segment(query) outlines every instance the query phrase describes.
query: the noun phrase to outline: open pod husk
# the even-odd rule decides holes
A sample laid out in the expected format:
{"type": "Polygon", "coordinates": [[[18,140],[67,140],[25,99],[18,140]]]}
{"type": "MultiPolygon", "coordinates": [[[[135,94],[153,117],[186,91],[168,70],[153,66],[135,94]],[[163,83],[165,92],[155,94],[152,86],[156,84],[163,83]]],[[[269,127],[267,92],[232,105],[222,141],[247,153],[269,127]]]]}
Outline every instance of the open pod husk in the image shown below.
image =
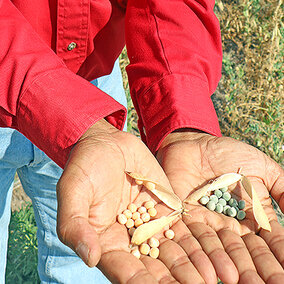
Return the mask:
{"type": "Polygon", "coordinates": [[[189,203],[198,201],[201,197],[205,195],[209,192],[228,186],[229,186],[240,180],[241,180],[242,177],[243,176],[237,173],[226,173],[228,174],[224,174],[217,178],[211,183],[209,183],[194,192],[187,197],[184,201],[185,203],[189,203]]]}
{"type": "Polygon", "coordinates": [[[162,216],[161,218],[151,221],[140,226],[135,230],[133,235],[131,239],[131,243],[134,245],[139,245],[160,231],[165,227],[171,223],[181,214],[181,210],[174,212],[167,216],[162,216]]]}
{"type": "Polygon", "coordinates": [[[271,228],[268,217],[267,216],[258,197],[256,192],[253,186],[247,177],[243,176],[242,177],[241,181],[244,188],[252,200],[253,212],[256,222],[258,223],[260,227],[270,232],[271,232],[271,228]]]}
{"type": "Polygon", "coordinates": [[[177,195],[176,196],[172,190],[173,189],[168,189],[158,183],[147,178],[137,173],[127,172],[125,173],[136,180],[143,181],[143,185],[149,190],[156,196],[164,203],[169,207],[174,210],[179,210],[183,208],[183,206],[182,202],[177,195]],[[155,185],[155,188],[150,187],[148,184],[149,182],[155,185]]]}

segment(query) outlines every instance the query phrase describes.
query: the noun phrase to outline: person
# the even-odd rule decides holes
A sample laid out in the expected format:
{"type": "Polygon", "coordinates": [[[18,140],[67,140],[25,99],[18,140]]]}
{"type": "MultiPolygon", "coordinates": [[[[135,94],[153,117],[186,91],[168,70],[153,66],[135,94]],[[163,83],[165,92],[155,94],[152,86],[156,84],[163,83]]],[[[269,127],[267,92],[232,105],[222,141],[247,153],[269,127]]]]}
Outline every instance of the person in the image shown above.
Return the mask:
{"type": "MultiPolygon", "coordinates": [[[[203,283],[216,283],[216,274],[226,283],[245,283],[248,278],[258,284],[262,281],[280,283],[283,279],[283,229],[276,223],[268,197],[270,192],[283,210],[283,170],[275,163],[253,148],[228,138],[222,138],[210,96],[216,87],[220,77],[222,53],[218,22],[213,12],[214,1],[179,1],[135,0],[73,1],[36,1],[0,0],[2,46],[0,70],[1,74],[0,119],[1,126],[17,129],[64,170],[57,184],[57,198],[58,202],[57,231],[60,240],[78,254],[89,267],[97,266],[112,281],[135,283],[178,282],[203,283]],[[258,231],[252,218],[248,225],[240,225],[204,211],[201,207],[193,208],[192,218],[185,217],[173,225],[177,238],[161,243],[159,260],[144,258],[138,260],[129,253],[127,232],[115,221],[116,215],[122,211],[130,201],[141,202],[150,196],[136,187],[125,175],[125,171],[140,172],[168,187],[172,186],[175,191],[182,199],[203,182],[225,171],[236,171],[238,167],[243,167],[243,173],[251,177],[268,210],[273,233],[258,231]],[[125,121],[126,109],[98,88],[88,82],[111,73],[114,64],[124,45],[124,30],[129,59],[128,74],[132,98],[139,117],[139,127],[142,139],[147,147],[137,138],[121,130],[125,121]]],[[[35,194],[43,194],[42,198],[33,198],[33,203],[46,202],[37,213],[40,220],[51,231],[39,230],[39,271],[42,282],[66,283],[79,281],[92,282],[108,281],[95,269],[80,270],[78,261],[70,251],[57,242],[55,246],[49,242],[55,238],[55,226],[49,217],[55,206],[54,190],[39,188],[35,194]],[[46,198],[53,199],[53,205],[47,202],[46,198]]],[[[51,161],[46,159],[36,170],[44,178],[53,174],[46,170],[51,161]]],[[[169,209],[159,203],[159,212],[168,213],[169,209]]],[[[3,152],[8,152],[16,147],[7,145],[3,152]]],[[[34,166],[31,160],[26,167],[34,166]]]]}

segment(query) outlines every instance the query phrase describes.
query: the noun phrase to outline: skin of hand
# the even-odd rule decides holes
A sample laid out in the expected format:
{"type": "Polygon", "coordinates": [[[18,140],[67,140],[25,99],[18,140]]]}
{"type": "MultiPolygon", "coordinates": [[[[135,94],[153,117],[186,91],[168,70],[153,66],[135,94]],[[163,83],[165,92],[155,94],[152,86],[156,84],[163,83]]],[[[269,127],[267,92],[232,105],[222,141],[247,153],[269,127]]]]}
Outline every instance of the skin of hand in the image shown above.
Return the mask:
{"type": "MultiPolygon", "coordinates": [[[[272,207],[269,195],[271,195],[279,205],[283,213],[284,209],[284,177],[283,170],[278,164],[256,148],[228,137],[217,137],[192,129],[181,129],[168,135],[157,152],[157,157],[167,176],[176,194],[183,200],[191,193],[211,180],[225,173],[237,172],[241,167],[241,173],[249,178],[255,189],[269,219],[272,229],[272,233],[258,227],[252,213],[251,201],[245,190],[238,185],[231,189],[236,196],[246,201],[247,218],[240,222],[233,218],[209,210],[197,202],[187,206],[190,216],[184,216],[183,220],[191,232],[184,240],[196,238],[212,262],[220,279],[226,283],[284,283],[284,229],[277,221],[276,215],[272,207]],[[238,268],[239,280],[232,273],[233,267],[223,261],[226,253],[238,268]],[[213,249],[208,245],[214,243],[213,249]],[[203,227],[204,232],[200,233],[203,227]]],[[[186,241],[180,242],[175,238],[173,239],[185,249],[189,245],[186,241]]]]}
{"type": "MultiPolygon", "coordinates": [[[[156,202],[160,202],[147,190],[142,188],[126,175],[124,171],[138,172],[160,183],[166,187],[170,187],[170,183],[156,159],[141,140],[130,134],[118,130],[103,119],[94,124],[81,138],[73,148],[63,173],[57,185],[58,208],[57,225],[57,231],[60,240],[76,252],[89,267],[97,265],[113,283],[166,283],[170,282],[175,283],[216,283],[216,274],[209,258],[196,241],[190,242],[195,250],[199,260],[193,267],[186,253],[179,244],[171,241],[169,246],[161,245],[159,260],[144,256],[138,259],[130,253],[129,245],[130,239],[126,227],[120,224],[116,220],[117,215],[127,208],[128,204],[132,202],[138,205],[152,199],[156,202]]],[[[167,215],[171,210],[162,203],[156,205],[161,215],[167,215]]],[[[188,228],[181,220],[177,222],[185,236],[188,232],[188,228]]]]}

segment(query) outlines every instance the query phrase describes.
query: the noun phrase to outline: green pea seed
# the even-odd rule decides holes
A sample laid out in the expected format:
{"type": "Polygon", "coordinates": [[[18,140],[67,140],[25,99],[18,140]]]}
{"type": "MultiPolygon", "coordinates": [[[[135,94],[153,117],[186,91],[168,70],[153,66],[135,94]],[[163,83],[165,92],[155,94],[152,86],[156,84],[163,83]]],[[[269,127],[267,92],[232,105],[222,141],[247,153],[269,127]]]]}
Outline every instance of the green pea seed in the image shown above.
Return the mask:
{"type": "Polygon", "coordinates": [[[238,206],[233,206],[236,210],[238,213],[240,210],[238,206]]]}
{"type": "Polygon", "coordinates": [[[237,214],[237,219],[239,220],[243,220],[246,216],[246,212],[242,210],[239,210],[237,214]]]}
{"type": "Polygon", "coordinates": [[[216,205],[218,202],[218,197],[215,195],[211,195],[210,197],[210,201],[213,201],[216,205]]]}
{"type": "Polygon", "coordinates": [[[224,198],[227,202],[228,201],[231,199],[231,194],[228,192],[224,192],[222,198],[223,196],[223,200],[224,198]]]}
{"type": "Polygon", "coordinates": [[[243,200],[239,200],[238,205],[239,209],[241,209],[241,210],[245,208],[245,201],[243,200]]]}
{"type": "Polygon", "coordinates": [[[216,206],[216,203],[214,201],[210,200],[206,205],[206,206],[209,210],[214,211],[216,206]]]}
{"type": "Polygon", "coordinates": [[[216,206],[215,211],[218,213],[222,213],[223,211],[223,206],[219,203],[217,203],[216,206]]]}
{"type": "Polygon", "coordinates": [[[201,197],[199,201],[202,205],[206,205],[209,201],[209,197],[208,196],[205,196],[201,197]]]}
{"type": "Polygon", "coordinates": [[[220,191],[224,193],[225,192],[228,190],[228,187],[222,187],[224,188],[220,188],[220,191]]]}
{"type": "Polygon", "coordinates": [[[236,199],[234,198],[230,198],[230,200],[228,202],[229,205],[233,207],[239,206],[238,205],[238,203],[236,199]]]}
{"type": "Polygon", "coordinates": [[[226,212],[228,216],[233,217],[235,217],[237,214],[237,212],[235,208],[233,207],[229,207],[231,208],[228,208],[226,212]]]}
{"type": "Polygon", "coordinates": [[[222,191],[218,189],[217,188],[214,192],[214,194],[218,197],[216,198],[221,198],[222,196],[222,191]]]}
{"type": "Polygon", "coordinates": [[[221,198],[218,200],[218,203],[222,205],[224,207],[226,204],[227,206],[227,203],[225,199],[221,198]]]}
{"type": "Polygon", "coordinates": [[[227,210],[232,207],[228,206],[230,205],[225,205],[223,208],[223,214],[227,215],[227,210]]]}

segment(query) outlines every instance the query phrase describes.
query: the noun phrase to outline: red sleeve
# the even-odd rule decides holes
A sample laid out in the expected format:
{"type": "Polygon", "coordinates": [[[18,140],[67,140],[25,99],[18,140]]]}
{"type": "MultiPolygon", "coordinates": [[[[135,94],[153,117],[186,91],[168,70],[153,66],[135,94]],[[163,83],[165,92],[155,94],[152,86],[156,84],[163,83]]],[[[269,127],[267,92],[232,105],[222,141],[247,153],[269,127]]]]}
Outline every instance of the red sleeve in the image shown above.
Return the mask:
{"type": "Polygon", "coordinates": [[[210,96],[216,88],[221,76],[222,53],[219,23],[213,12],[214,1],[202,0],[195,1],[191,0],[129,0],[126,15],[126,42],[130,64],[127,68],[132,98],[139,117],[138,124],[142,137],[153,153],[157,150],[163,139],[173,130],[186,127],[199,129],[217,136],[221,136],[217,117],[210,96]]]}
{"type": "Polygon", "coordinates": [[[0,0],[0,32],[1,38],[0,61],[0,126],[16,128],[63,168],[72,147],[89,126],[105,116],[115,127],[122,128],[125,118],[125,109],[110,97],[85,80],[68,70],[64,64],[40,38],[9,0],[0,0]]]}

